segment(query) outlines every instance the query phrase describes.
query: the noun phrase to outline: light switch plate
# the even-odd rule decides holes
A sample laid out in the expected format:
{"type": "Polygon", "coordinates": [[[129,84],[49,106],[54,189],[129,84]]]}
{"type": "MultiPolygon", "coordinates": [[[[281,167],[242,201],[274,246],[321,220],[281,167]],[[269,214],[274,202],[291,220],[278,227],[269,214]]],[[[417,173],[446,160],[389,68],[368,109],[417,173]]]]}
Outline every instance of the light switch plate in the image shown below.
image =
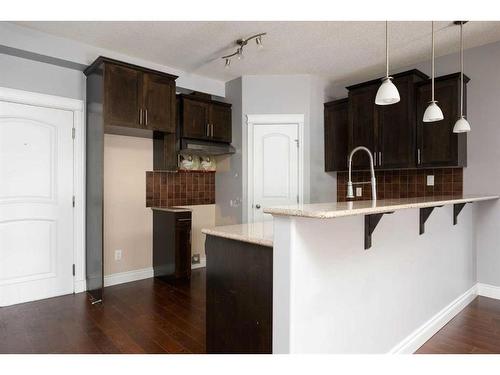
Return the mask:
{"type": "Polygon", "coordinates": [[[122,250],[120,249],[116,250],[115,251],[115,261],[118,261],[122,259],[122,250]]]}
{"type": "Polygon", "coordinates": [[[362,195],[362,187],[356,187],[356,195],[357,197],[361,197],[362,195]]]}
{"type": "Polygon", "coordinates": [[[434,175],[427,175],[427,186],[434,186],[434,175]]]}

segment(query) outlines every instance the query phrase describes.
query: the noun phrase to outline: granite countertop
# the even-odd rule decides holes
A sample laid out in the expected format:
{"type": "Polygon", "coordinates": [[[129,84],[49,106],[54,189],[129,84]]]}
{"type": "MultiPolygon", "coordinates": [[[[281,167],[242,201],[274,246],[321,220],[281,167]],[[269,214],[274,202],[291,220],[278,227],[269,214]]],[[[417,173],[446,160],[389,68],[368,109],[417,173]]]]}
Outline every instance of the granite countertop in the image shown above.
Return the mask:
{"type": "Polygon", "coordinates": [[[193,210],[189,208],[177,207],[149,207],[153,210],[163,211],[170,212],[190,212],[193,210]]]}
{"type": "Polygon", "coordinates": [[[291,216],[322,219],[339,217],[357,215],[382,213],[391,212],[397,210],[413,208],[421,208],[445,205],[498,199],[499,195],[453,195],[451,196],[439,196],[380,200],[374,201],[368,200],[364,201],[342,202],[293,205],[264,208],[263,212],[277,216],[291,216]]]}
{"type": "Polygon", "coordinates": [[[234,240],[246,242],[269,247],[273,247],[273,221],[267,221],[265,222],[258,222],[254,223],[219,226],[211,228],[202,229],[202,233],[210,235],[234,240]]]}

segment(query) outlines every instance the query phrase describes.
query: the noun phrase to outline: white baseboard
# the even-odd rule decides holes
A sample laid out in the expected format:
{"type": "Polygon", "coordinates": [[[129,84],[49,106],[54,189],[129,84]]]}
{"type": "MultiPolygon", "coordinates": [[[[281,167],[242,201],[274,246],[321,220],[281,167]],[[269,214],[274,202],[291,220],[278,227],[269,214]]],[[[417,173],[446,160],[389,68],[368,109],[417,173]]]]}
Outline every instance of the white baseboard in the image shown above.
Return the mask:
{"type": "Polygon", "coordinates": [[[495,299],[500,299],[500,288],[499,286],[489,285],[491,284],[478,283],[477,285],[478,291],[478,295],[495,299]]]}
{"type": "Polygon", "coordinates": [[[205,268],[206,266],[206,258],[200,258],[200,263],[194,264],[191,265],[191,269],[205,268]]]}
{"type": "Polygon", "coordinates": [[[457,298],[439,312],[389,351],[390,354],[409,354],[413,353],[417,350],[464,308],[478,295],[478,287],[477,284],[457,298]]]}
{"type": "Polygon", "coordinates": [[[150,278],[154,276],[153,268],[147,268],[118,273],[108,275],[104,277],[104,287],[116,285],[129,282],[150,278]]]}

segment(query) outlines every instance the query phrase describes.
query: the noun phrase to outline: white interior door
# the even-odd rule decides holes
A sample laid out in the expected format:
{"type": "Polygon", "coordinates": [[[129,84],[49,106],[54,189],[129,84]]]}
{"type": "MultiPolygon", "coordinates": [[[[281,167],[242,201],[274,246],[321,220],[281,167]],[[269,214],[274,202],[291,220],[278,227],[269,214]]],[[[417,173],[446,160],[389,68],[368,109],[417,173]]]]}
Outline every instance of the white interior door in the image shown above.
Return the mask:
{"type": "Polygon", "coordinates": [[[0,101],[0,307],[8,305],[72,293],[74,289],[73,278],[73,215],[72,211],[73,181],[73,112],[68,111],[0,101]]]}
{"type": "Polygon", "coordinates": [[[259,124],[254,126],[253,133],[253,179],[252,216],[254,222],[273,219],[271,215],[262,213],[265,207],[297,204],[299,199],[299,133],[298,124],[259,124]]]}

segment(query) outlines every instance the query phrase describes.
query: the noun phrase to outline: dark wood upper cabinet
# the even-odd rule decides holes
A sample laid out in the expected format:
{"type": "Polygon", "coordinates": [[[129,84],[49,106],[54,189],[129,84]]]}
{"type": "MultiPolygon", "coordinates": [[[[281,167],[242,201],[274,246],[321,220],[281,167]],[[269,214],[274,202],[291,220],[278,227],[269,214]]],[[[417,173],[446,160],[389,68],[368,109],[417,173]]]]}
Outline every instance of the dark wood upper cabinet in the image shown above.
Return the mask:
{"type": "Polygon", "coordinates": [[[325,103],[324,107],[324,146],[325,168],[326,172],[347,170],[348,129],[348,99],[347,98],[325,103]]]}
{"type": "Polygon", "coordinates": [[[184,98],[181,99],[182,103],[181,132],[183,138],[206,139],[209,137],[209,103],[202,101],[184,98]]]}
{"type": "Polygon", "coordinates": [[[84,71],[87,76],[98,70],[102,70],[104,74],[104,82],[101,93],[95,93],[103,96],[103,119],[105,127],[124,128],[132,128],[144,130],[152,130],[168,132],[175,132],[175,117],[176,113],[175,98],[176,87],[175,82],[176,76],[103,57],[100,57],[84,71]]]}
{"type": "Polygon", "coordinates": [[[400,101],[392,105],[384,106],[377,106],[378,117],[376,134],[377,168],[385,169],[412,168],[416,166],[415,147],[416,131],[415,86],[417,83],[427,79],[427,76],[417,71],[411,71],[406,73],[395,75],[394,79],[394,83],[398,89],[400,96],[400,101]]]}
{"type": "Polygon", "coordinates": [[[208,99],[206,95],[194,94],[189,95],[179,95],[179,125],[181,137],[186,138],[208,141],[214,141],[227,143],[231,143],[232,139],[231,104],[215,101],[208,99]]]}
{"type": "MultiPolygon", "coordinates": [[[[364,146],[370,149],[373,154],[377,151],[375,145],[376,139],[375,137],[376,131],[375,125],[377,120],[377,113],[374,102],[378,86],[377,82],[368,85],[352,88],[348,88],[349,92],[348,101],[349,99],[348,122],[348,155],[356,146],[364,146]]],[[[366,167],[369,166],[369,159],[365,152],[358,152],[354,157],[352,163],[354,168],[366,167]]]]}
{"type": "Polygon", "coordinates": [[[230,143],[232,139],[232,131],[231,104],[213,102],[210,106],[209,119],[210,129],[211,133],[210,134],[212,139],[218,141],[230,143]]]}
{"type": "Polygon", "coordinates": [[[148,73],[143,74],[143,107],[145,112],[143,121],[147,128],[154,130],[162,131],[171,133],[175,133],[175,110],[176,106],[175,87],[175,81],[158,74],[148,73]]]}
{"type": "Polygon", "coordinates": [[[142,73],[136,69],[120,65],[110,64],[105,64],[104,69],[104,106],[103,108],[105,124],[114,126],[137,127],[140,121],[140,116],[139,109],[142,104],[142,99],[141,95],[142,87],[142,73]]]}
{"type": "MultiPolygon", "coordinates": [[[[422,121],[424,112],[431,97],[431,81],[425,81],[417,86],[416,95],[417,129],[417,167],[435,167],[452,166],[465,167],[467,164],[467,137],[466,133],[457,134],[452,132],[454,125],[460,115],[460,73],[456,73],[445,76],[439,77],[435,79],[435,98],[444,115],[444,119],[436,122],[426,123],[422,121]]],[[[464,76],[464,114],[466,114],[466,85],[470,78],[464,76]]]]}

